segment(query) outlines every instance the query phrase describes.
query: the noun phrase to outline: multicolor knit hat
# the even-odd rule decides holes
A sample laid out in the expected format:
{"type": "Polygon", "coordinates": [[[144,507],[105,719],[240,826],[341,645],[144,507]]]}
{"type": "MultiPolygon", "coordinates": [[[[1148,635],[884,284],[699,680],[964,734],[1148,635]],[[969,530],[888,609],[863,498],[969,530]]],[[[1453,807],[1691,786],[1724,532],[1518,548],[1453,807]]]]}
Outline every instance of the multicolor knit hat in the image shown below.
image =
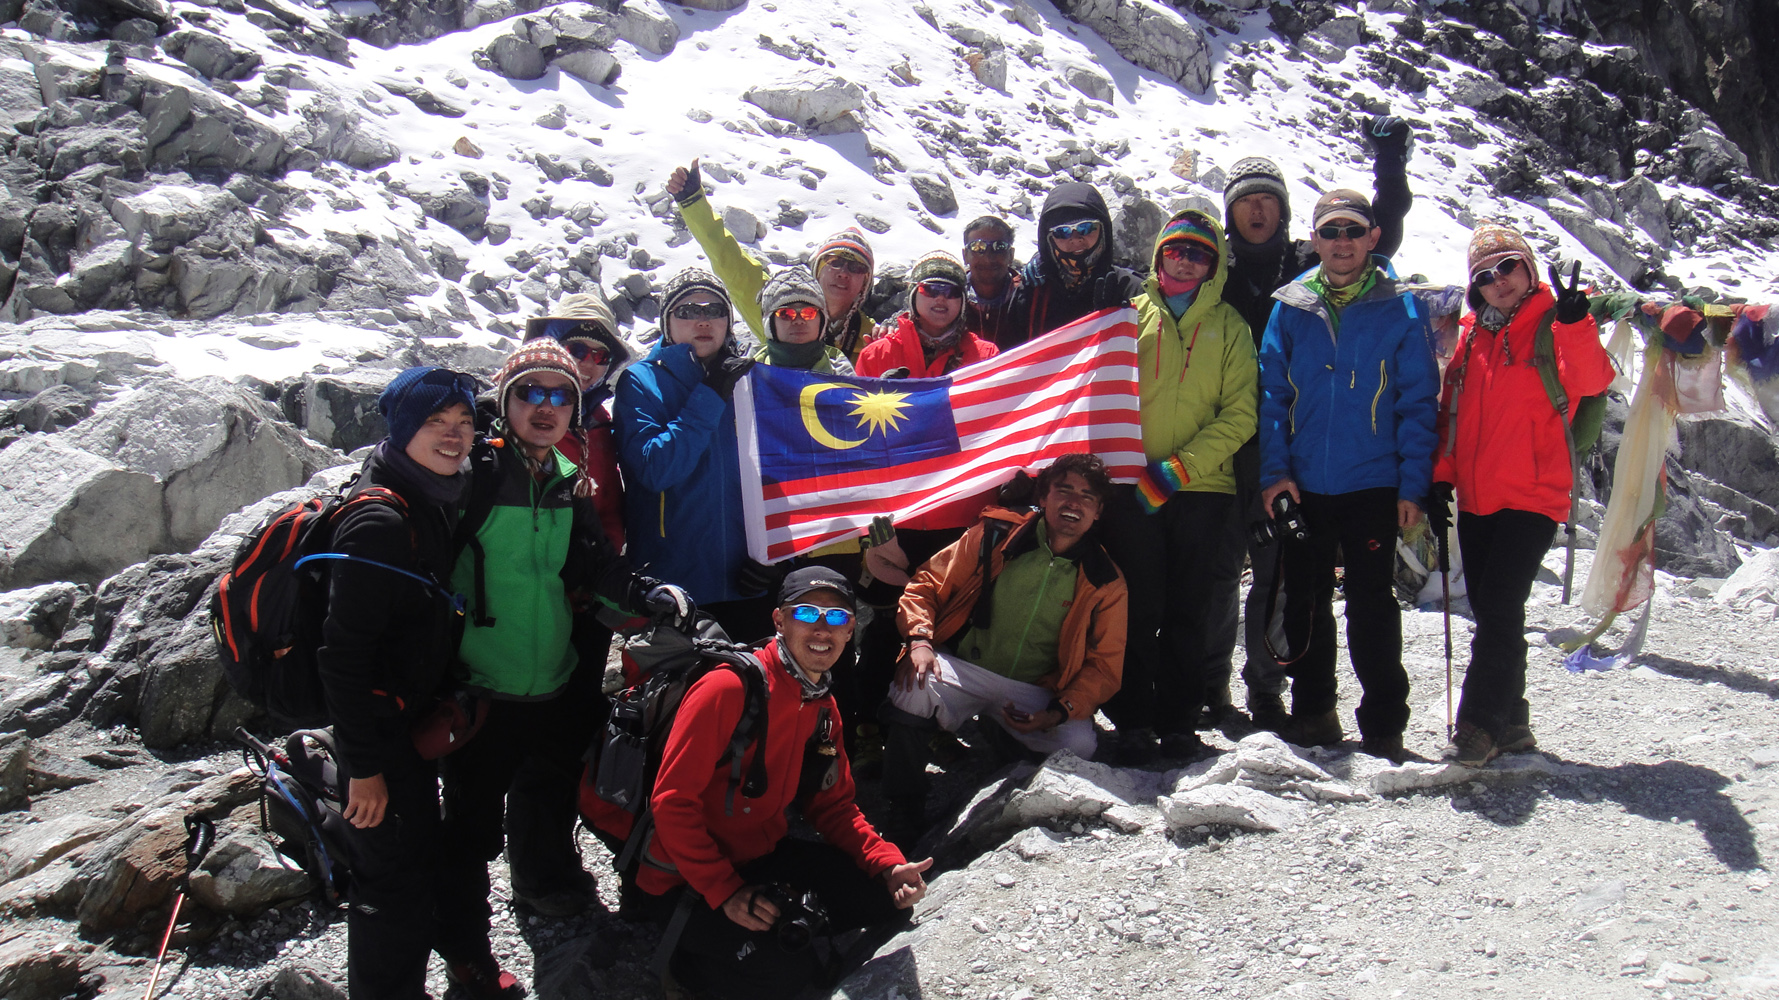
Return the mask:
{"type": "Polygon", "coordinates": [[[509,390],[527,375],[551,371],[564,376],[573,390],[573,414],[570,427],[580,427],[580,382],[578,368],[572,356],[562,344],[553,339],[539,338],[521,343],[508,357],[496,376],[496,389],[500,416],[504,421],[507,416],[509,390]]]}
{"type": "Polygon", "coordinates": [[[1162,247],[1171,242],[1190,242],[1200,245],[1216,257],[1221,255],[1216,232],[1210,219],[1202,213],[1195,210],[1183,210],[1172,217],[1160,231],[1155,244],[1155,259],[1152,263],[1154,267],[1159,268],[1162,247]]]}
{"type": "Polygon", "coordinates": [[[1516,256],[1521,257],[1529,268],[1535,272],[1537,261],[1532,249],[1519,232],[1504,222],[1496,220],[1484,220],[1474,231],[1467,251],[1468,273],[1472,277],[1480,271],[1490,268],[1506,258],[1516,256]]]}
{"type": "Polygon", "coordinates": [[[812,259],[811,272],[819,276],[822,266],[835,255],[851,258],[863,263],[874,272],[875,267],[873,250],[864,234],[856,228],[849,227],[828,237],[816,250],[812,259]]]}
{"type": "Polygon", "coordinates": [[[912,312],[915,308],[915,295],[921,281],[936,279],[953,283],[961,289],[968,288],[968,273],[964,265],[954,256],[944,251],[933,251],[918,259],[910,270],[908,277],[909,282],[907,308],[912,312]]]}

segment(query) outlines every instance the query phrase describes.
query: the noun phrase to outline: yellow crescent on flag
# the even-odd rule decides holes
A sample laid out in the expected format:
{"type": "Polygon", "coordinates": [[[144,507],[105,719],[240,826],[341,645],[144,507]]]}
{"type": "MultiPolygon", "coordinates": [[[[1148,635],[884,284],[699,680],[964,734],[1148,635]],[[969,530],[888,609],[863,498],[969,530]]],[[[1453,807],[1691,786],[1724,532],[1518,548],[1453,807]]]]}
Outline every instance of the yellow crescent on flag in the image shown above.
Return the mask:
{"type": "Polygon", "coordinates": [[[838,438],[821,425],[815,408],[816,400],[820,393],[829,390],[845,390],[854,388],[848,385],[831,383],[814,383],[802,388],[799,398],[802,421],[807,431],[815,441],[833,450],[846,450],[863,444],[869,438],[850,441],[838,438]]]}

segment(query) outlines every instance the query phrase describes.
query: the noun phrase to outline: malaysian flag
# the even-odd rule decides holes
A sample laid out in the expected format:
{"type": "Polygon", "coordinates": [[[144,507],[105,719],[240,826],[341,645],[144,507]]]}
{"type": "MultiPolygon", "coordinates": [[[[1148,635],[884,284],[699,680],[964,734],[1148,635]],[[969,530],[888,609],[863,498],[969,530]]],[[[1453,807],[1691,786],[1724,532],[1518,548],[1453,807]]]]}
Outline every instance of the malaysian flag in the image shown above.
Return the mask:
{"type": "Polygon", "coordinates": [[[879,514],[901,522],[957,499],[981,494],[1010,479],[1017,470],[1038,468],[1066,453],[1091,451],[1101,456],[1116,481],[1133,482],[1145,464],[1139,413],[1136,311],[1129,307],[1095,314],[945,378],[889,380],[830,375],[757,364],[735,392],[749,556],[768,564],[858,534],[879,514]]]}

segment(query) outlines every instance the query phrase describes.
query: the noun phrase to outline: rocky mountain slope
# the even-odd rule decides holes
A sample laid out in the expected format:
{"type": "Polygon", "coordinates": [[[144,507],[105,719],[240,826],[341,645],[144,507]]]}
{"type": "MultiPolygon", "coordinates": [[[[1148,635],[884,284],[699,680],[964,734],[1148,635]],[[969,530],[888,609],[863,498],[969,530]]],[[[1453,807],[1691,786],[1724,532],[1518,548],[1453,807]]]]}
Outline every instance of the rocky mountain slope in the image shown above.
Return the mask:
{"type": "MultiPolygon", "coordinates": [[[[1299,217],[1321,189],[1370,183],[1358,121],[1386,109],[1416,123],[1415,208],[1398,265],[1442,282],[1459,279],[1469,224],[1488,215],[1518,220],[1541,252],[1580,257],[1599,286],[1764,301],[1779,293],[1779,141],[1772,132],[1775,0],[1288,3],[1252,0],[929,0],[914,4],[503,0],[0,0],[0,485],[0,910],[0,996],[139,995],[176,874],[181,811],[223,819],[225,843],[199,880],[194,957],[171,988],[184,997],[244,995],[299,958],[339,978],[344,925],[314,910],[256,833],[250,794],[221,740],[252,713],[221,682],[201,602],[241,534],[300,487],[338,484],[354,450],[383,435],[373,399],[394,371],[420,361],[491,372],[522,321],[574,291],[600,290],[638,339],[657,315],[660,281],[699,258],[661,186],[672,167],[700,155],[725,224],[759,254],[790,264],[841,225],[868,229],[882,265],[872,308],[894,310],[907,260],[959,242],[962,224],[983,211],[1008,215],[1029,245],[1035,208],[1059,179],[1093,180],[1112,202],[1120,247],[1142,247],[1177,206],[1218,207],[1225,169],[1246,154],[1283,163],[1299,217]]],[[[1185,994],[1356,996],[1505,987],[1585,994],[1757,995],[1779,979],[1779,957],[1759,946],[1775,742],[1771,545],[1779,542],[1779,458],[1769,413],[1734,384],[1726,413],[1682,421],[1657,548],[1662,584],[1642,668],[1599,679],[1563,675],[1546,643],[1535,666],[1548,753],[1476,774],[1248,742],[1192,773],[1130,773],[1064,760],[998,777],[939,847],[949,866],[916,928],[846,988],[855,997],[1185,994]]],[[[504,956],[549,995],[655,995],[642,967],[651,943],[602,915],[561,923],[502,912],[504,956]]],[[[1444,713],[1436,616],[1410,614],[1419,751],[1436,752],[1444,713]]],[[[1565,638],[1586,624],[1541,586],[1533,627],[1565,638]]],[[[1615,436],[1592,464],[1594,525],[1608,495],[1615,436]]],[[[277,996],[325,995],[325,984],[286,968],[277,996]]],[[[960,795],[990,775],[948,775],[960,795]]]]}

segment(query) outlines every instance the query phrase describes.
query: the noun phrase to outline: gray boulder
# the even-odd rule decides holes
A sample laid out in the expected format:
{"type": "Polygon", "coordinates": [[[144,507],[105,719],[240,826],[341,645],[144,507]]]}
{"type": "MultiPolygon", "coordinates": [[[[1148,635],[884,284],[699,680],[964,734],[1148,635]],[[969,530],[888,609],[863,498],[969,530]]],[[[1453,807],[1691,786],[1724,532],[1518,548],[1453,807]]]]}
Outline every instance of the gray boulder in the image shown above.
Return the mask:
{"type": "Polygon", "coordinates": [[[608,50],[618,36],[611,13],[601,7],[585,2],[564,4],[550,8],[548,20],[557,37],[557,51],[563,53],[589,48],[608,50]]]}
{"type": "Polygon", "coordinates": [[[9,732],[0,735],[0,809],[8,809],[25,803],[27,796],[27,777],[33,742],[24,732],[9,732]]]}
{"type": "Polygon", "coordinates": [[[378,398],[394,372],[356,371],[342,374],[306,374],[303,383],[303,428],[311,438],[343,452],[351,452],[365,445],[375,443],[387,435],[388,426],[378,409],[378,398]]]}
{"type": "Polygon", "coordinates": [[[551,62],[552,67],[584,81],[600,86],[610,86],[620,77],[621,64],[611,53],[600,49],[589,48],[575,51],[555,57],[551,62]]]}
{"type": "Polygon", "coordinates": [[[29,825],[0,840],[0,883],[10,882],[34,873],[74,850],[107,834],[119,824],[117,820],[76,813],[29,825]]]}
{"type": "Polygon", "coordinates": [[[44,389],[18,405],[10,414],[9,422],[26,431],[33,433],[49,433],[72,426],[92,413],[93,401],[89,394],[73,386],[59,383],[44,389]]]}
{"type": "Polygon", "coordinates": [[[484,238],[489,209],[486,193],[478,194],[463,184],[440,180],[443,186],[427,189],[408,188],[405,193],[417,203],[425,215],[459,232],[472,241],[484,238]]]}
{"type": "Polygon", "coordinates": [[[1654,183],[1645,176],[1639,175],[1619,186],[1616,191],[1619,204],[1629,220],[1653,240],[1660,247],[1667,249],[1674,247],[1674,236],[1666,214],[1666,207],[1662,195],[1654,183]]]}
{"type": "Polygon", "coordinates": [[[154,476],[89,452],[57,437],[28,437],[0,451],[0,479],[8,488],[0,491],[0,587],[17,588],[54,580],[94,581],[167,548],[166,513],[162,506],[162,488],[154,476]]]}
{"type": "Polygon", "coordinates": [[[504,34],[494,39],[484,51],[493,68],[503,76],[517,80],[531,80],[541,78],[548,68],[542,49],[533,43],[514,34],[504,34]]]}
{"type": "Polygon", "coordinates": [[[35,930],[0,932],[0,995],[12,1000],[58,1000],[67,995],[77,992],[84,974],[83,963],[94,946],[69,939],[67,935],[35,930]]]}
{"type": "Polygon", "coordinates": [[[225,516],[270,494],[299,485],[321,469],[339,463],[341,456],[308,440],[284,423],[274,406],[241,387],[212,377],[188,381],[154,379],[106,404],[81,425],[60,435],[67,443],[136,472],[147,473],[164,483],[166,532],[169,543],[182,550],[195,547],[214,531],[225,516]]]}
{"type": "Polygon", "coordinates": [[[282,861],[263,835],[256,830],[237,830],[221,838],[190,879],[193,899],[214,910],[240,916],[254,916],[277,904],[306,896],[310,889],[307,873],[282,861]]]}
{"type": "Polygon", "coordinates": [[[202,30],[186,29],[164,36],[160,42],[162,48],[171,56],[182,61],[205,77],[214,80],[238,80],[253,75],[260,66],[261,56],[252,50],[237,47],[218,35],[202,30]]]}
{"type": "Polygon", "coordinates": [[[1169,217],[1168,210],[1147,197],[1133,196],[1121,199],[1114,213],[1114,251],[1117,258],[1145,271],[1151,267],[1150,257],[1155,239],[1169,217]]]}
{"type": "Polygon", "coordinates": [[[34,69],[24,60],[8,56],[0,56],[0,125],[16,127],[22,123],[33,121],[43,109],[42,92],[34,69]]]}
{"type": "Polygon", "coordinates": [[[812,129],[836,121],[846,115],[861,113],[865,106],[864,91],[860,86],[824,71],[807,70],[789,79],[751,87],[743,95],[743,100],[759,108],[775,118],[812,129]]]}
{"type": "Polygon", "coordinates": [[[88,588],[73,583],[57,582],[0,594],[0,646],[30,649],[47,649],[60,638],[76,605],[89,594],[88,588]]]}
{"type": "Polygon", "coordinates": [[[1631,241],[1609,222],[1603,222],[1586,212],[1557,202],[1545,205],[1548,214],[1561,226],[1612,269],[1616,274],[1627,282],[1636,282],[1648,271],[1648,262],[1631,241]]]}
{"type": "Polygon", "coordinates": [[[252,245],[256,229],[245,205],[230,191],[211,185],[159,183],[133,193],[120,186],[115,194],[108,194],[104,200],[105,207],[130,241],[158,253],[169,252],[201,236],[228,235],[227,243],[252,245]]]}
{"type": "Polygon", "coordinates": [[[1164,5],[1143,0],[1058,0],[1057,6],[1064,15],[1093,29],[1122,56],[1136,65],[1152,70],[1198,94],[1204,93],[1210,84],[1210,46],[1201,31],[1164,5]]]}
{"type": "Polygon", "coordinates": [[[1115,89],[1113,80],[1107,75],[1096,68],[1085,66],[1070,66],[1065,69],[1064,78],[1069,85],[1083,94],[1095,100],[1110,104],[1114,101],[1115,89]]]}
{"type": "Polygon", "coordinates": [[[625,0],[616,10],[616,25],[617,35],[639,48],[657,55],[666,55],[672,52],[680,36],[679,27],[657,0],[625,0]]]}
{"type": "Polygon", "coordinates": [[[911,173],[909,180],[922,205],[935,216],[948,216],[958,211],[958,202],[948,177],[939,173],[911,173]]]}
{"type": "Polygon", "coordinates": [[[1716,131],[1701,128],[1686,136],[1678,146],[1687,174],[1701,186],[1709,186],[1725,181],[1748,176],[1750,164],[1745,153],[1734,143],[1716,131]]]}

